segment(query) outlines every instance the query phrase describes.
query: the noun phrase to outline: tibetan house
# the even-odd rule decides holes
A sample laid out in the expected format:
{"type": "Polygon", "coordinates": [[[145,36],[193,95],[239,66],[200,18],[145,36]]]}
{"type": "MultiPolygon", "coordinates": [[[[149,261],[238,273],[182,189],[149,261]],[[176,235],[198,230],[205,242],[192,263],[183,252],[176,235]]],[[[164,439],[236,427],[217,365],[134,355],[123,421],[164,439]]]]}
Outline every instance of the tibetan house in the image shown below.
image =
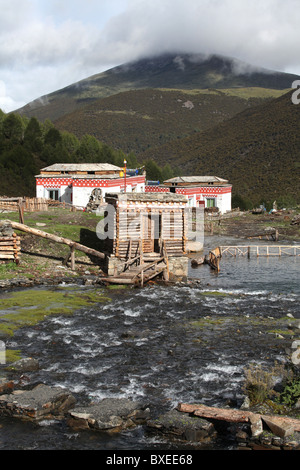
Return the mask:
{"type": "Polygon", "coordinates": [[[123,168],[107,163],[101,163],[93,164],[89,163],[75,164],[65,163],[63,164],[57,163],[48,167],[42,168],[39,175],[36,176],[36,197],[51,199],[85,208],[89,202],[92,195],[93,191],[97,190],[103,200],[107,192],[144,192],[145,186],[145,175],[137,173],[133,175],[124,175],[123,168]]]}
{"type": "Polygon", "coordinates": [[[187,198],[183,195],[167,193],[107,193],[105,199],[107,205],[103,225],[107,228],[106,250],[109,254],[109,261],[115,270],[116,265],[120,266],[124,260],[133,259],[138,256],[142,257],[144,262],[160,256],[167,257],[171,278],[172,274],[181,278],[187,269],[187,257],[186,252],[188,223],[186,211],[187,205],[187,198]]]}

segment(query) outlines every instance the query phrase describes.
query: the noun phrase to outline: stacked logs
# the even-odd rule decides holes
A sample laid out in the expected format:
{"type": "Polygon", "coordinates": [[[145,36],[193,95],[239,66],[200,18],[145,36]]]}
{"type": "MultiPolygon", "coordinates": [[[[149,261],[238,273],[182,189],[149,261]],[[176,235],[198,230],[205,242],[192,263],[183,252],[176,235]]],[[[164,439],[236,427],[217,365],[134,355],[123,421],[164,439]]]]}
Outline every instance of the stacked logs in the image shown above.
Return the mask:
{"type": "Polygon", "coordinates": [[[16,235],[11,225],[10,221],[5,220],[0,222],[0,262],[8,260],[14,260],[19,265],[19,257],[21,249],[20,237],[16,235]]]}

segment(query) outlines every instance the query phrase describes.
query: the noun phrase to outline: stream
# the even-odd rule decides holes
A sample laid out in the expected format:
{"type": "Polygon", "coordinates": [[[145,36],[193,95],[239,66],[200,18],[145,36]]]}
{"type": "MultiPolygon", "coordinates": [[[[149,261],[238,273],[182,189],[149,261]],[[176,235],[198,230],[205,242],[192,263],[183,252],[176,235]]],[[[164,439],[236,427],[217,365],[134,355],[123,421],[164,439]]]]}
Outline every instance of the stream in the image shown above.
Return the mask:
{"type": "MultiPolygon", "coordinates": [[[[52,386],[62,386],[71,391],[79,404],[97,402],[107,397],[127,397],[148,404],[153,417],[176,407],[179,402],[196,402],[211,406],[224,406],[230,402],[240,407],[244,398],[242,389],[245,377],[244,370],[253,363],[268,367],[286,360],[285,350],[294,340],[287,330],[288,316],[300,319],[299,304],[299,257],[245,258],[222,257],[219,275],[206,265],[189,269],[189,282],[170,286],[150,284],[144,288],[111,289],[106,294],[112,301],[76,310],[72,316],[51,316],[37,326],[17,330],[7,347],[21,350],[24,357],[36,357],[40,363],[40,370],[28,374],[32,383],[40,381],[52,386]]],[[[110,436],[103,433],[71,430],[64,422],[46,421],[39,423],[21,422],[7,418],[0,418],[0,450],[122,450],[235,449],[235,443],[225,436],[210,444],[180,443],[158,435],[151,434],[142,426],[110,436]]],[[[220,239],[210,238],[205,242],[215,247],[220,239]]],[[[74,291],[91,288],[73,285],[74,291]]],[[[232,240],[224,240],[223,245],[227,245],[232,240]]]]}

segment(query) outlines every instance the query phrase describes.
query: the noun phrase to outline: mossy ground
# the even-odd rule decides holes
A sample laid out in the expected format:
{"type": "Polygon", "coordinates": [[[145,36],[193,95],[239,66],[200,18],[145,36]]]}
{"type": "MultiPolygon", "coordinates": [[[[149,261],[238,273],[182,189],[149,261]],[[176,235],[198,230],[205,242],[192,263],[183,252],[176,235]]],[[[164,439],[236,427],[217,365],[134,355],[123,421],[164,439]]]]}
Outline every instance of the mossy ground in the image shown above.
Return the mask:
{"type": "Polygon", "coordinates": [[[24,327],[32,326],[42,321],[49,315],[69,315],[78,309],[91,306],[96,303],[110,301],[110,298],[104,295],[103,290],[97,289],[91,289],[80,292],[63,288],[58,288],[54,289],[31,289],[15,292],[2,296],[0,306],[0,336],[4,337],[8,336],[12,336],[17,329],[24,327]]]}

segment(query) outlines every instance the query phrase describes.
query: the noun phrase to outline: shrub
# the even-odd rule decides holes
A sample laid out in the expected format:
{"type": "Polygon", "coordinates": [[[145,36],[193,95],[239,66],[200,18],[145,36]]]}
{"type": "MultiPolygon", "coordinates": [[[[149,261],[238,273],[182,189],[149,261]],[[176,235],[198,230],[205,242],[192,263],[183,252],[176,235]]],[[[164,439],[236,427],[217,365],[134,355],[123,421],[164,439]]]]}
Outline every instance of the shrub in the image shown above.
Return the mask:
{"type": "Polygon", "coordinates": [[[280,403],[289,407],[293,407],[297,402],[300,398],[300,378],[298,377],[293,380],[289,381],[285,386],[284,389],[278,398],[279,403],[280,403]]]}
{"type": "Polygon", "coordinates": [[[283,365],[275,364],[271,370],[264,370],[261,365],[251,364],[249,368],[245,370],[245,382],[243,388],[244,393],[247,395],[250,401],[250,405],[255,405],[263,403],[267,400],[278,395],[273,388],[278,380],[291,380],[291,376],[292,372],[285,369],[283,365]]]}

